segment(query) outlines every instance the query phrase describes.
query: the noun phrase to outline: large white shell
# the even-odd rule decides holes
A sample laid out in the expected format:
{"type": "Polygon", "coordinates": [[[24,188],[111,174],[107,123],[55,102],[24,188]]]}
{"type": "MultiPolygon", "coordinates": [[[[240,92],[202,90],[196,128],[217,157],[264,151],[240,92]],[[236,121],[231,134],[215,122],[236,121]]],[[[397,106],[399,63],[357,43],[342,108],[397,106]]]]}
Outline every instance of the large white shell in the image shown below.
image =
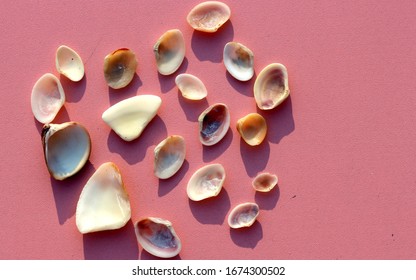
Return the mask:
{"type": "Polygon", "coordinates": [[[199,125],[199,138],[202,144],[208,146],[214,145],[220,141],[226,134],[229,128],[230,124],[230,115],[228,107],[222,103],[217,103],[210,106],[205,110],[201,113],[198,119],[199,125]]]}
{"type": "Polygon", "coordinates": [[[80,56],[72,49],[67,46],[63,45],[57,49],[56,56],[56,68],[58,72],[65,76],[72,81],[77,82],[83,78],[84,74],[84,65],[80,56]]]}
{"type": "Polygon", "coordinates": [[[202,167],[195,172],[191,177],[188,183],[187,188],[187,194],[189,198],[194,201],[200,201],[212,197],[217,196],[221,190],[226,176],[224,168],[222,165],[217,163],[218,164],[210,164],[202,167]]]}
{"type": "Polygon", "coordinates": [[[185,158],[186,152],[186,148],[185,141],[183,137],[178,135],[173,135],[168,137],[161,142],[155,147],[154,152],[154,175],[161,179],[165,179],[169,178],[175,174],[180,168],[183,164],[185,158]]]}
{"type": "Polygon", "coordinates": [[[225,45],[223,53],[223,62],[227,70],[232,76],[238,80],[243,81],[247,81],[251,79],[254,74],[254,70],[253,66],[254,62],[254,56],[252,51],[248,48],[240,43],[236,42],[230,42],[225,45]]]}
{"type": "Polygon", "coordinates": [[[136,72],[137,67],[138,63],[134,52],[127,48],[120,48],[107,55],[104,59],[103,72],[104,70],[104,76],[108,86],[114,89],[118,89],[126,87],[133,79],[136,72]]]}
{"type": "Polygon", "coordinates": [[[65,94],[61,83],[57,77],[52,74],[48,73],[42,76],[35,84],[32,90],[31,99],[31,107],[35,118],[40,122],[44,124],[52,122],[61,108],[65,102],[65,94]]]}
{"type": "Polygon", "coordinates": [[[272,190],[277,184],[278,183],[278,179],[277,175],[268,173],[268,172],[258,174],[253,180],[252,183],[253,188],[257,191],[262,192],[268,192],[272,190]]]}
{"type": "Polygon", "coordinates": [[[231,11],[229,7],[224,3],[217,1],[207,1],[199,4],[194,7],[189,13],[187,17],[187,21],[192,28],[199,31],[212,33],[217,31],[231,16],[231,11]]]}
{"type": "Polygon", "coordinates": [[[79,198],[76,210],[76,224],[78,229],[82,234],[99,231],[117,229],[122,227],[131,219],[131,211],[129,197],[126,190],[118,168],[113,162],[108,162],[101,165],[90,178],[84,187],[79,198]]]}
{"type": "Polygon", "coordinates": [[[241,136],[244,141],[251,146],[255,146],[261,144],[265,138],[267,133],[267,125],[266,121],[260,114],[256,113],[251,113],[241,118],[237,122],[237,130],[241,136]]]}
{"type": "Polygon", "coordinates": [[[207,95],[207,90],[205,86],[201,80],[195,76],[194,75],[183,73],[185,74],[180,74],[175,78],[175,82],[181,93],[184,98],[191,100],[200,100],[206,97],[207,95]]]}
{"type": "Polygon", "coordinates": [[[234,208],[231,211],[228,217],[228,223],[231,228],[235,228],[250,227],[256,220],[259,213],[259,207],[256,203],[248,202],[247,203],[243,203],[238,205],[234,208]]]}
{"type": "Polygon", "coordinates": [[[175,72],[179,68],[183,61],[185,56],[185,43],[183,35],[181,31],[177,29],[169,30],[162,35],[154,45],[153,49],[155,56],[158,72],[163,75],[169,75],[175,72]]]}

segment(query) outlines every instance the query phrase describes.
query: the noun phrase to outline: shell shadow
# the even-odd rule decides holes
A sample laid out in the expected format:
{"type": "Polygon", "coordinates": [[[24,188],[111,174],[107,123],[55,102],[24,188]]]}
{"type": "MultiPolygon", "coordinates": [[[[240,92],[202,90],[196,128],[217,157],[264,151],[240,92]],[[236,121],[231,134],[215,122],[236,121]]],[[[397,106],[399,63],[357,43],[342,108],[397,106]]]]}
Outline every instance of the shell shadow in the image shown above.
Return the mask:
{"type": "Polygon", "coordinates": [[[185,57],[180,67],[173,73],[169,75],[163,75],[158,72],[158,77],[160,85],[160,89],[162,93],[166,93],[168,92],[176,86],[175,79],[178,74],[185,73],[187,69],[188,65],[188,59],[185,57]]]}
{"type": "Polygon", "coordinates": [[[223,224],[225,218],[229,210],[231,205],[229,196],[226,190],[223,188],[217,197],[210,198],[200,201],[195,201],[189,200],[189,206],[191,211],[193,215],[200,223],[205,224],[216,224],[220,225],[223,224]]]}
{"type": "Polygon", "coordinates": [[[73,82],[63,75],[59,75],[61,76],[59,78],[64,90],[66,102],[70,103],[74,103],[80,101],[84,95],[86,90],[87,81],[87,77],[85,73],[84,76],[81,80],[77,82],[73,82]]]}
{"type": "Polygon", "coordinates": [[[199,115],[209,106],[207,99],[205,98],[201,100],[189,100],[183,97],[179,89],[178,91],[178,99],[179,103],[183,110],[186,116],[187,120],[193,122],[197,122],[198,120],[199,115]]]}
{"type": "Polygon", "coordinates": [[[108,87],[108,92],[110,105],[113,105],[127,98],[135,96],[139,87],[143,84],[139,76],[138,76],[136,72],[132,80],[126,87],[118,89],[114,89],[110,87],[108,87]]]}
{"type": "Polygon", "coordinates": [[[203,145],[203,161],[206,162],[210,162],[216,159],[228,149],[232,142],[233,137],[233,133],[231,129],[229,129],[224,137],[221,141],[216,144],[212,146],[207,146],[203,145]]]}
{"type": "Polygon", "coordinates": [[[161,258],[157,257],[151,254],[144,250],[142,250],[139,259],[142,260],[181,260],[180,254],[175,256],[176,257],[168,258],[169,259],[161,258]]]}
{"type": "Polygon", "coordinates": [[[236,79],[227,71],[226,72],[226,78],[230,85],[238,92],[246,96],[253,97],[253,89],[254,83],[256,79],[256,73],[254,73],[253,77],[248,81],[240,81],[236,79]]]}
{"type": "Polygon", "coordinates": [[[170,178],[166,179],[159,179],[158,196],[161,197],[167,194],[175,188],[183,178],[189,169],[189,162],[185,159],[184,163],[183,164],[176,174],[170,178]]]}
{"type": "Polygon", "coordinates": [[[258,172],[262,171],[266,167],[269,160],[270,154],[270,146],[267,141],[263,141],[260,145],[256,146],[249,146],[241,137],[240,142],[240,152],[247,174],[251,177],[256,176],[258,172]]]}
{"type": "Polygon", "coordinates": [[[237,246],[245,248],[249,248],[254,249],[257,245],[259,241],[263,238],[263,232],[262,227],[259,221],[257,221],[250,227],[249,227],[237,229],[230,228],[230,236],[232,240],[237,246]]]}
{"type": "Polygon", "coordinates": [[[255,201],[259,206],[260,209],[265,210],[271,210],[275,208],[280,197],[280,189],[278,185],[271,190],[272,191],[266,192],[260,192],[256,191],[255,197],[255,201]]]}

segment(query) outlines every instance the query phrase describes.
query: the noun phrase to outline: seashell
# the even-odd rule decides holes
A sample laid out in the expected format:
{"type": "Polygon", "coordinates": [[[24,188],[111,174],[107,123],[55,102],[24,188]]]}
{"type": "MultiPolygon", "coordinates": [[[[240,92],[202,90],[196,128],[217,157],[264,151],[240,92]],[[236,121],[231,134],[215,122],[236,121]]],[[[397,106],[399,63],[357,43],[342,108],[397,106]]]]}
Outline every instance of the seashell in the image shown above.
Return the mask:
{"type": "Polygon", "coordinates": [[[237,130],[241,136],[244,141],[251,146],[255,146],[261,144],[265,137],[267,133],[267,124],[264,118],[260,114],[256,113],[250,113],[237,121],[237,130]]]}
{"type": "Polygon", "coordinates": [[[55,63],[56,61],[56,68],[58,72],[66,77],[72,81],[77,82],[81,80],[84,76],[84,65],[80,56],[72,49],[67,46],[63,45],[57,49],[55,63]]]}
{"type": "Polygon", "coordinates": [[[82,234],[99,231],[118,229],[124,226],[131,219],[131,211],[129,197],[126,190],[118,168],[113,162],[108,162],[101,165],[90,178],[84,187],[79,198],[76,209],[76,225],[78,229],[82,234]]]}
{"type": "Polygon", "coordinates": [[[91,150],[91,140],[88,132],[86,128],[77,122],[68,122],[60,124],[45,124],[42,131],[42,141],[44,153],[44,156],[48,170],[53,177],[58,180],[62,180],[76,174],[85,164],[89,158],[91,150]]]}
{"type": "Polygon", "coordinates": [[[288,97],[290,92],[288,84],[288,76],[286,67],[283,65],[278,63],[274,63],[265,67],[259,74],[256,79],[254,86],[254,96],[258,107],[262,110],[269,110],[274,108],[280,104],[288,97]]]}
{"type": "Polygon", "coordinates": [[[207,95],[207,90],[205,86],[201,80],[195,76],[190,74],[180,74],[176,77],[175,82],[177,86],[181,92],[183,97],[190,100],[200,100],[206,97],[207,95]]]}
{"type": "Polygon", "coordinates": [[[115,133],[119,135],[124,141],[131,141],[139,137],[150,121],[155,117],[162,102],[160,97],[153,95],[141,95],[126,99],[115,104],[106,110],[102,115],[103,121],[113,129],[115,133]]]}
{"type": "Polygon", "coordinates": [[[136,222],[134,226],[137,239],[138,243],[142,246],[144,250],[153,255],[162,258],[171,258],[179,254],[181,250],[182,246],[181,242],[174,229],[171,222],[167,220],[161,218],[151,217],[146,217],[148,218],[143,218],[136,222]]]}
{"type": "Polygon", "coordinates": [[[257,191],[262,192],[268,192],[274,188],[277,184],[278,182],[278,178],[275,174],[271,174],[266,172],[265,173],[261,173],[259,174],[253,179],[252,184],[253,188],[257,191]]]}
{"type": "Polygon", "coordinates": [[[200,201],[208,198],[217,196],[221,190],[226,176],[224,168],[221,164],[209,164],[198,169],[191,177],[188,183],[187,188],[187,194],[189,198],[194,201],[200,201]]]}
{"type": "Polygon", "coordinates": [[[198,119],[199,125],[199,136],[200,140],[203,145],[210,146],[215,144],[219,142],[226,134],[229,128],[230,124],[230,116],[228,107],[225,104],[219,103],[210,106],[204,111],[200,115],[198,119]]]}
{"type": "Polygon", "coordinates": [[[249,227],[255,222],[257,217],[259,213],[259,207],[256,203],[248,202],[247,203],[243,203],[238,205],[234,208],[231,211],[228,217],[228,223],[231,228],[236,228],[234,229],[245,227],[249,227]]]}
{"type": "Polygon", "coordinates": [[[227,70],[232,76],[238,80],[243,81],[247,81],[251,79],[254,74],[254,70],[253,66],[254,62],[254,57],[253,53],[250,49],[243,45],[239,43],[235,42],[230,42],[225,45],[223,53],[223,61],[225,66],[227,70]]]}
{"type": "Polygon", "coordinates": [[[197,5],[191,10],[187,16],[187,21],[192,28],[199,31],[212,33],[217,31],[224,23],[228,21],[231,15],[231,11],[229,7],[224,3],[217,1],[207,1],[201,3],[197,5]]]}
{"type": "Polygon", "coordinates": [[[138,63],[135,54],[130,49],[126,48],[120,48],[107,55],[104,59],[104,67],[103,67],[105,79],[107,83],[110,87],[114,89],[118,89],[126,87],[132,80],[135,74],[137,67],[138,63]]]}
{"type": "Polygon", "coordinates": [[[155,56],[158,72],[163,75],[169,75],[175,72],[179,68],[183,61],[185,56],[185,43],[183,35],[181,31],[177,29],[169,30],[162,35],[155,44],[153,49],[155,56]]]}
{"type": "Polygon", "coordinates": [[[155,176],[161,179],[165,179],[169,178],[175,174],[179,170],[183,163],[185,158],[186,150],[185,141],[183,137],[178,135],[174,135],[168,137],[161,142],[155,147],[154,152],[154,172],[155,176]]]}
{"type": "Polygon", "coordinates": [[[31,99],[31,107],[35,118],[40,122],[44,124],[52,122],[61,108],[65,102],[65,94],[61,83],[57,77],[52,74],[48,73],[42,76],[35,84],[32,90],[31,99]]]}

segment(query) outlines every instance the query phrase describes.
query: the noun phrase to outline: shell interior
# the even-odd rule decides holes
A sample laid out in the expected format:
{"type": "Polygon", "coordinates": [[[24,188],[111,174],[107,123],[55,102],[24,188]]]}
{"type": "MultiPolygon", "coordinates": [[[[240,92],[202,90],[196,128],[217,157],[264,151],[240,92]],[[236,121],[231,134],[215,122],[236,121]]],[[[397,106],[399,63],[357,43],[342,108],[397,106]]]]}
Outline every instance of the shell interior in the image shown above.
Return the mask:
{"type": "Polygon", "coordinates": [[[187,21],[192,28],[199,31],[212,33],[217,31],[225,22],[227,22],[231,15],[231,11],[229,7],[224,3],[217,1],[207,1],[201,3],[197,5],[191,10],[187,16],[187,21]]]}
{"type": "Polygon", "coordinates": [[[187,188],[187,194],[189,198],[194,201],[200,201],[208,198],[217,196],[221,190],[226,176],[224,168],[221,164],[211,164],[202,167],[195,172],[191,177],[188,183],[187,188]]]}
{"type": "Polygon", "coordinates": [[[58,72],[65,76],[72,81],[76,82],[81,80],[84,75],[84,65],[80,56],[72,49],[66,46],[62,45],[57,49],[56,56],[56,68],[58,72]]]}
{"type": "Polygon", "coordinates": [[[223,61],[225,66],[227,70],[232,76],[238,80],[243,81],[247,81],[251,79],[254,74],[254,70],[253,66],[254,62],[254,56],[252,51],[245,46],[239,43],[235,42],[228,42],[224,48],[223,57],[223,61]]]}
{"type": "Polygon", "coordinates": [[[175,82],[181,93],[184,98],[191,100],[200,100],[206,97],[207,95],[207,90],[205,86],[201,80],[195,76],[190,74],[180,74],[175,78],[175,82]]]}
{"type": "Polygon", "coordinates": [[[225,104],[219,103],[212,105],[202,112],[198,119],[199,124],[200,140],[203,145],[210,146],[215,144],[219,142],[226,134],[229,128],[230,124],[230,116],[228,107],[225,104]]]}
{"type": "Polygon", "coordinates": [[[104,62],[104,67],[103,67],[105,79],[107,83],[111,88],[115,89],[119,89],[127,86],[132,80],[135,74],[137,67],[138,63],[135,54],[129,49],[125,48],[121,48],[116,50],[105,57],[104,62]]]}
{"type": "Polygon", "coordinates": [[[259,213],[259,208],[257,204],[256,203],[246,202],[248,203],[243,203],[238,205],[234,208],[231,211],[228,217],[228,223],[231,228],[235,228],[250,227],[256,220],[259,213]]]}
{"type": "Polygon", "coordinates": [[[251,113],[237,121],[237,130],[245,142],[250,145],[253,146],[261,144],[265,138],[267,133],[267,124],[264,118],[260,114],[256,113],[251,113]]]}
{"type": "Polygon", "coordinates": [[[253,180],[252,183],[253,187],[256,191],[263,192],[268,192],[274,188],[277,184],[278,183],[278,179],[277,175],[264,172],[266,173],[261,173],[256,176],[253,180]]]}
{"type": "Polygon", "coordinates": [[[185,141],[183,137],[178,135],[170,136],[157,145],[154,150],[154,175],[161,179],[165,179],[169,178],[175,174],[180,168],[182,166],[185,159],[186,150],[185,141]]]}
{"type": "Polygon", "coordinates": [[[185,43],[183,35],[181,31],[177,29],[169,30],[162,35],[155,44],[153,49],[154,51],[158,72],[163,75],[169,75],[175,72],[179,68],[183,61],[185,56],[185,43]]]}

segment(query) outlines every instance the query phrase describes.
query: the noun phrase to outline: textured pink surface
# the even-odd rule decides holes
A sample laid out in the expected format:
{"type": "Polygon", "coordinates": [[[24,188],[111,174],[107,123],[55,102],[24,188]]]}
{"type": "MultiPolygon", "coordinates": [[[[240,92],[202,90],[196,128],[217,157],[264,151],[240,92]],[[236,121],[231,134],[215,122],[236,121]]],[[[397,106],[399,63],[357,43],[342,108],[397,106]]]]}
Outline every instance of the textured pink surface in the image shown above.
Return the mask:
{"type": "Polygon", "coordinates": [[[178,258],[185,259],[415,259],[416,205],[415,177],[416,139],[416,78],[416,2],[408,0],[400,1],[226,1],[232,10],[231,20],[215,34],[204,34],[193,31],[185,20],[188,12],[199,1],[119,1],[19,1],[3,5],[0,10],[2,35],[0,100],[2,125],[0,220],[1,259],[145,259],[154,258],[137,245],[132,223],[142,216],[158,216],[172,221],[183,243],[183,249],[178,258]],[[74,48],[84,60],[87,76],[77,84],[60,76],[68,100],[54,122],[79,121],[89,129],[93,144],[90,161],[80,174],[62,182],[51,179],[44,163],[40,139],[41,125],[34,119],[30,107],[30,92],[36,80],[47,71],[57,74],[54,63],[54,51],[63,43],[74,48]],[[236,81],[227,73],[222,63],[222,50],[225,43],[233,40],[244,44],[254,51],[256,74],[269,63],[280,62],[288,67],[291,97],[272,112],[260,112],[269,123],[269,132],[265,142],[259,147],[250,147],[241,141],[235,127],[237,119],[251,112],[257,111],[252,92],[254,80],[244,83],[236,81]],[[75,225],[75,207],[83,186],[98,166],[107,161],[114,161],[121,170],[132,203],[132,221],[120,230],[81,235],[75,225]],[[203,79],[209,93],[207,100],[198,103],[183,100],[174,83],[175,75],[165,77],[157,74],[152,47],[162,33],[171,28],[180,28],[186,40],[186,59],[177,73],[191,73],[203,79]],[[101,119],[101,113],[112,104],[129,97],[147,93],[158,95],[163,101],[159,114],[149,125],[139,139],[129,143],[122,141],[101,119]],[[171,133],[185,136],[188,147],[186,162],[177,175],[167,180],[158,180],[152,173],[153,147],[171,133]],[[221,162],[228,172],[224,189],[216,199],[199,203],[189,201],[186,195],[186,183],[197,168],[212,162],[221,162]],[[139,69],[131,85],[122,90],[110,90],[104,80],[102,69],[104,55],[120,47],[129,47],[139,56],[139,69]],[[227,103],[231,111],[231,129],[223,140],[214,147],[202,147],[197,136],[197,116],[209,105],[217,102],[227,103]],[[245,201],[256,201],[262,210],[257,222],[247,230],[230,230],[225,219],[233,206],[245,201]],[[250,181],[260,171],[275,172],[279,177],[279,188],[268,194],[255,194],[250,181]]]}

